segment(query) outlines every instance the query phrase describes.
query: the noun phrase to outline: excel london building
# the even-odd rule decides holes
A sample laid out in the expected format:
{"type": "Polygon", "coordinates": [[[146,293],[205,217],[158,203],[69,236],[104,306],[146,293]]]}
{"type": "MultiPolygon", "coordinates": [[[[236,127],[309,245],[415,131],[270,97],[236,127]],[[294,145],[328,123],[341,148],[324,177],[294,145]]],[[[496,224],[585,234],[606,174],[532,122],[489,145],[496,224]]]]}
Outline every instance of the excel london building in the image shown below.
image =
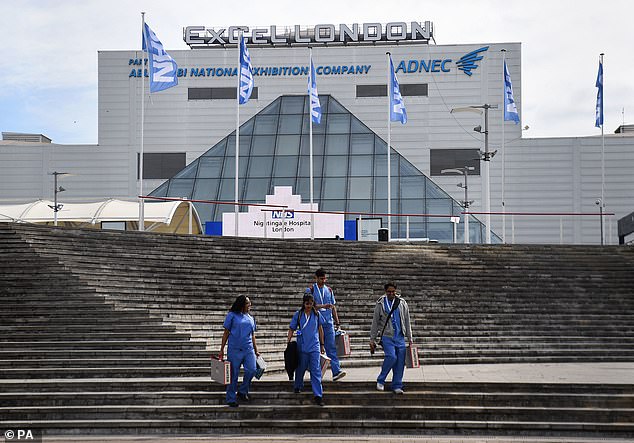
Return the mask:
{"type": "MultiPolygon", "coordinates": [[[[343,211],[347,221],[378,217],[386,227],[387,214],[388,51],[391,55],[408,116],[407,123],[391,122],[391,213],[412,215],[392,217],[392,239],[427,238],[444,242],[463,241],[463,200],[473,201],[469,211],[484,212],[484,199],[490,194],[492,242],[526,243],[596,243],[600,241],[597,199],[602,195],[601,137],[522,138],[522,122],[503,121],[504,86],[503,61],[507,64],[518,114],[522,116],[522,87],[521,46],[519,42],[436,45],[432,22],[400,22],[390,23],[322,24],[314,26],[263,27],[190,25],[182,30],[186,50],[166,49],[178,65],[178,86],[150,95],[142,82],[147,57],[141,50],[98,52],[98,145],[69,146],[41,143],[2,142],[2,160],[12,153],[22,152],[22,161],[3,162],[3,180],[30,181],[31,186],[11,187],[11,200],[51,197],[53,185],[43,171],[62,170],[75,174],[65,179],[66,200],[87,200],[106,197],[134,199],[139,193],[137,168],[143,126],[144,166],[144,193],[159,196],[230,202],[234,200],[235,164],[236,99],[239,29],[244,33],[253,68],[254,87],[250,100],[239,108],[239,201],[262,204],[278,185],[288,187],[306,203],[309,199],[309,122],[307,87],[310,47],[322,111],[321,123],[313,125],[314,197],[320,211],[343,211]],[[482,157],[486,140],[491,154],[487,194],[482,157]],[[449,217],[423,217],[416,214],[453,215],[461,218],[456,233],[449,217]],[[28,160],[41,162],[34,172],[28,168],[28,160]]],[[[605,242],[616,243],[616,220],[633,210],[634,137],[623,126],[618,134],[605,135],[604,160],[605,211],[617,214],[605,219],[605,242]]],[[[221,222],[223,213],[233,211],[233,205],[195,203],[202,222],[221,222]]],[[[485,242],[484,214],[470,216],[470,241],[485,242]]]]}

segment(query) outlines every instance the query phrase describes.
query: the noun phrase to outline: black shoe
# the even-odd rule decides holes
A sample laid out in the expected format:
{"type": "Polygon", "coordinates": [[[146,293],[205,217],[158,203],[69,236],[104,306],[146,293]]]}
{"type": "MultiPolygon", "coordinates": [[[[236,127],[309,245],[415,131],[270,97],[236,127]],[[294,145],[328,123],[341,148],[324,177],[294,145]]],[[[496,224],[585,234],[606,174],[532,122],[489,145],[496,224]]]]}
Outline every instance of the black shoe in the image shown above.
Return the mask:
{"type": "Polygon", "coordinates": [[[316,396],[315,395],[314,400],[315,404],[319,406],[324,406],[324,403],[322,397],[316,396]]]}
{"type": "Polygon", "coordinates": [[[298,394],[299,393],[301,392],[301,389],[297,388],[294,388],[294,393],[298,394]]]}
{"type": "Polygon", "coordinates": [[[231,402],[227,403],[228,406],[233,408],[238,407],[239,407],[239,404],[236,402],[231,402]]]}
{"type": "Polygon", "coordinates": [[[238,393],[237,396],[239,399],[244,401],[249,402],[251,401],[251,397],[247,394],[238,393]]]}
{"type": "Polygon", "coordinates": [[[337,381],[339,380],[347,375],[346,371],[340,371],[340,372],[333,376],[333,381],[337,381]]]}

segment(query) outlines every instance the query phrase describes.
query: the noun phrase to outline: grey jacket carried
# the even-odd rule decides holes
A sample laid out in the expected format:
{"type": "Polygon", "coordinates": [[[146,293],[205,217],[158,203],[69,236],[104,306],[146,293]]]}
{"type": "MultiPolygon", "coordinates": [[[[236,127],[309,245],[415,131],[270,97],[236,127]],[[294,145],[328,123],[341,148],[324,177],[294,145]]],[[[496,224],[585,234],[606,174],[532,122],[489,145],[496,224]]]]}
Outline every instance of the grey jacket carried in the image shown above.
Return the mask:
{"type": "MultiPolygon", "coordinates": [[[[387,321],[389,311],[386,312],[384,300],[388,296],[384,295],[378,299],[375,306],[370,336],[371,342],[376,342],[378,333],[379,335],[385,324],[386,325],[383,335],[390,337],[394,337],[394,330],[391,319],[387,321]]],[[[412,332],[408,305],[404,299],[397,297],[401,300],[398,308],[401,324],[401,328],[406,339],[406,341],[413,342],[412,332]]]]}

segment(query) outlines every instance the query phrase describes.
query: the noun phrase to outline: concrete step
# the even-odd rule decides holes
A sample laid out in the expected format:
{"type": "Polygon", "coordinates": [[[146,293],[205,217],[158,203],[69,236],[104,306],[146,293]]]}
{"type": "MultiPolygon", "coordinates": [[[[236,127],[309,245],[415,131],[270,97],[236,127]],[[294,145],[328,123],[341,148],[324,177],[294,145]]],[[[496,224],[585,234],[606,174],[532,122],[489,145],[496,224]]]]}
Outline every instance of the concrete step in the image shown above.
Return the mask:
{"type": "MultiPolygon", "coordinates": [[[[573,422],[629,423],[634,413],[634,408],[575,408],[504,406],[475,406],[430,406],[390,404],[373,405],[365,404],[360,409],[358,404],[348,405],[342,404],[334,398],[327,398],[327,406],[319,411],[319,419],[323,421],[368,420],[382,420],[390,410],[400,421],[449,420],[491,422],[516,422],[543,421],[568,423],[573,422]]],[[[270,404],[253,402],[239,410],[221,405],[129,405],[69,406],[23,407],[0,408],[0,415],[9,422],[16,420],[37,420],[44,417],[48,420],[142,420],[146,419],[189,420],[200,420],[205,419],[213,421],[264,419],[270,422],[276,421],[281,416],[288,419],[305,420],[312,415],[297,409],[297,403],[312,408],[312,395],[301,395],[293,397],[289,395],[280,397],[281,402],[270,404]]]]}
{"type": "Polygon", "coordinates": [[[310,393],[292,394],[289,382],[255,382],[252,391],[253,401],[234,410],[223,405],[224,389],[221,385],[189,380],[108,380],[0,381],[0,425],[17,427],[28,424],[33,429],[46,429],[47,435],[66,434],[190,434],[194,430],[205,435],[212,433],[245,433],[241,426],[248,425],[246,432],[257,434],[273,434],[294,432],[291,424],[323,434],[387,434],[392,433],[418,435],[422,433],[468,434],[485,432],[489,435],[544,435],[576,437],[613,437],[626,438],[634,436],[634,392],[631,385],[483,383],[410,383],[404,396],[376,392],[370,382],[326,382],[324,386],[326,406],[320,408],[312,404],[310,393]],[[26,393],[19,390],[26,386],[37,392],[26,393]],[[386,410],[390,411],[390,422],[384,420],[386,410]]]}
{"type": "Polygon", "coordinates": [[[114,350],[121,349],[138,349],[142,350],[151,349],[163,349],[167,350],[182,349],[205,349],[205,343],[200,341],[164,340],[130,340],[118,341],[114,340],[96,341],[58,341],[6,341],[1,343],[4,350],[17,349],[48,349],[53,348],[71,350],[85,350],[98,349],[103,350],[110,349],[114,350]]]}
{"type": "Polygon", "coordinates": [[[175,365],[171,366],[162,364],[155,367],[145,365],[132,367],[127,367],[120,365],[113,367],[98,367],[66,366],[58,368],[4,368],[0,373],[0,379],[22,379],[45,378],[122,378],[126,377],[135,378],[170,377],[200,377],[209,375],[210,371],[209,366],[185,366],[175,365]]]}
{"type": "MultiPolygon", "coordinates": [[[[510,407],[519,405],[532,408],[569,407],[606,409],[610,408],[631,409],[634,399],[632,394],[562,393],[553,394],[536,392],[532,393],[490,392],[484,390],[480,392],[449,392],[431,387],[424,390],[411,389],[408,385],[407,394],[394,402],[383,393],[372,390],[362,391],[341,389],[334,391],[328,388],[326,392],[333,404],[349,406],[359,405],[360,397],[367,405],[386,405],[397,404],[401,406],[437,406],[448,407],[452,406],[473,407],[510,407]]],[[[66,407],[110,405],[158,405],[162,406],[225,405],[225,391],[219,387],[213,391],[211,384],[206,390],[196,391],[128,391],[60,392],[33,393],[29,392],[0,393],[0,406],[5,408],[14,407],[66,407]]],[[[294,404],[297,397],[275,391],[266,391],[267,387],[259,387],[260,382],[254,382],[253,403],[259,405],[272,405],[283,400],[294,404]]],[[[288,386],[281,388],[288,391],[288,386]]],[[[310,394],[300,394],[305,397],[310,394]]]]}

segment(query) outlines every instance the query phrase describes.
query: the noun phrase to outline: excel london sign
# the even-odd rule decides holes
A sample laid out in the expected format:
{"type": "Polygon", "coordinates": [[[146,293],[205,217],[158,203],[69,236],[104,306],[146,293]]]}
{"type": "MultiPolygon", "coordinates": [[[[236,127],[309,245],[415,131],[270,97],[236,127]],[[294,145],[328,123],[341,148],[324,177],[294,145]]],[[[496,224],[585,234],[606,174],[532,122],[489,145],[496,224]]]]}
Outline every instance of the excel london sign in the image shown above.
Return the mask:
{"type": "Polygon", "coordinates": [[[192,49],[197,48],[222,47],[237,44],[239,31],[243,32],[248,44],[256,46],[284,46],[318,44],[374,44],[381,41],[388,42],[428,43],[433,37],[433,22],[412,22],[368,23],[347,25],[319,24],[312,27],[302,27],[298,25],[280,28],[274,25],[264,28],[258,27],[236,26],[209,28],[202,26],[189,26],[184,28],[184,40],[192,49]]]}

